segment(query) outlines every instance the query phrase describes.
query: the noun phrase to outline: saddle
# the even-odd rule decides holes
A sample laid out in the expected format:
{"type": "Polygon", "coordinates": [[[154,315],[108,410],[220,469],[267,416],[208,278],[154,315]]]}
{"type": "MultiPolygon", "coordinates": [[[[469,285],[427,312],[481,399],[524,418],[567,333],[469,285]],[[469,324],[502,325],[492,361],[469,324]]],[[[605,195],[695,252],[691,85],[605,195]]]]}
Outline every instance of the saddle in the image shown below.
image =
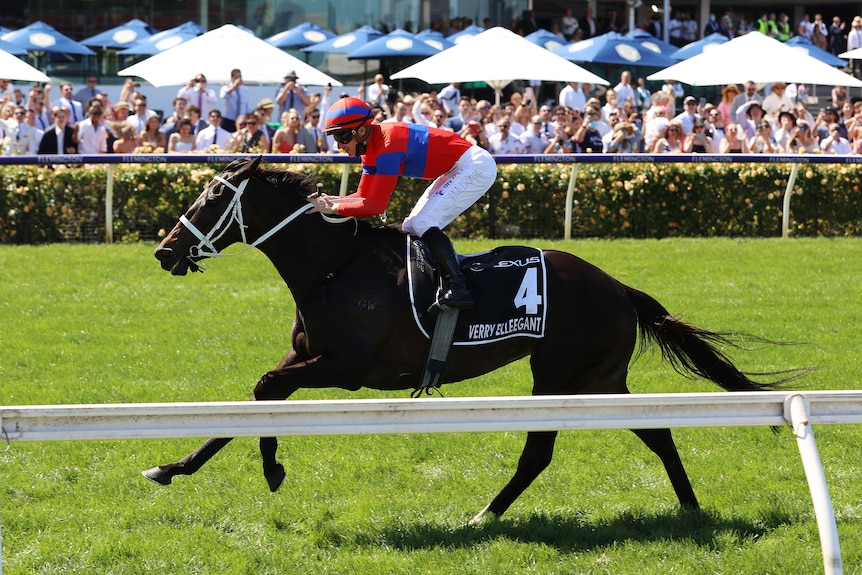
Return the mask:
{"type": "MultiPolygon", "coordinates": [[[[547,305],[546,296],[546,262],[540,249],[521,246],[503,246],[484,252],[458,256],[459,266],[476,301],[475,308],[461,311],[453,336],[452,346],[480,345],[515,337],[544,338],[547,305]]],[[[418,328],[430,340],[436,317],[426,312],[434,298],[438,283],[438,274],[432,257],[419,238],[407,235],[407,269],[412,311],[418,328]]]]}

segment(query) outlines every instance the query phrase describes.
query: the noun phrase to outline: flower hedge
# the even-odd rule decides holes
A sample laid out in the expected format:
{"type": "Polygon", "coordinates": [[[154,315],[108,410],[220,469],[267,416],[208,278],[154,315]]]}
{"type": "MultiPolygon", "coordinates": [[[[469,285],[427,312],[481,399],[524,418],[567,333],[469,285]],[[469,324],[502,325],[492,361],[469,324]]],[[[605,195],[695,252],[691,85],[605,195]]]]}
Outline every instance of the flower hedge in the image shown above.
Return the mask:
{"type": "MultiPolygon", "coordinates": [[[[617,238],[658,238],[672,236],[780,236],[783,196],[792,166],[785,164],[579,164],[573,204],[573,235],[580,237],[617,238]]],[[[80,166],[8,166],[0,172],[0,243],[38,243],[68,241],[103,241],[105,218],[106,165],[80,166]]],[[[571,165],[501,165],[497,182],[490,192],[449,227],[452,237],[515,236],[525,238],[558,238],[563,236],[566,192],[571,171],[571,165]]],[[[114,167],[113,208],[115,241],[155,240],[171,226],[222,166],[178,164],[127,164],[114,167]]],[[[791,205],[791,234],[799,236],[858,235],[862,230],[862,173],[853,166],[812,164],[799,167],[791,205]]],[[[400,222],[408,213],[428,182],[402,178],[387,210],[388,222],[400,222]]],[[[316,174],[328,193],[338,193],[343,166],[336,164],[293,164],[290,169],[316,174]]],[[[355,189],[359,176],[359,165],[350,165],[349,189],[355,189]]]]}

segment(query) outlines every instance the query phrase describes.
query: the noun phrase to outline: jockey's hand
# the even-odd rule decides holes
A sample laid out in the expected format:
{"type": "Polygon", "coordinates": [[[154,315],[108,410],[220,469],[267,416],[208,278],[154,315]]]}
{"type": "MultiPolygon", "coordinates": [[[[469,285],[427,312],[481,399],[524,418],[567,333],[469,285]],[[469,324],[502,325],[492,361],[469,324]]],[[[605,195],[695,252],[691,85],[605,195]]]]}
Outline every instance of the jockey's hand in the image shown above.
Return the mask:
{"type": "Polygon", "coordinates": [[[315,193],[310,195],[305,199],[315,206],[306,213],[338,214],[336,203],[333,197],[326,194],[319,193],[315,193]]]}

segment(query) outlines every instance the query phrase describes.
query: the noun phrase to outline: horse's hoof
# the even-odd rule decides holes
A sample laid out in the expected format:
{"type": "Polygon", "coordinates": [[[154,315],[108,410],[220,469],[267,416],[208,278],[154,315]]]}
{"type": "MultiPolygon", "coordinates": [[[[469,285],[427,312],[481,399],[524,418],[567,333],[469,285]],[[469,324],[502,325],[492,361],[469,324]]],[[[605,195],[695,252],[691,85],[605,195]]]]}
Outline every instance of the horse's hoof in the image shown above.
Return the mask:
{"type": "Polygon", "coordinates": [[[490,511],[489,510],[488,506],[476,515],[468,522],[468,526],[472,526],[473,527],[478,526],[497,518],[499,516],[495,513],[490,511]]]}
{"type": "Polygon", "coordinates": [[[142,475],[146,478],[160,485],[169,485],[172,481],[171,475],[159,467],[155,467],[147,470],[142,471],[142,475]]]}
{"type": "Polygon", "coordinates": [[[272,471],[264,473],[270,490],[270,491],[274,493],[280,488],[286,478],[286,473],[283,465],[279,463],[272,471]]]}

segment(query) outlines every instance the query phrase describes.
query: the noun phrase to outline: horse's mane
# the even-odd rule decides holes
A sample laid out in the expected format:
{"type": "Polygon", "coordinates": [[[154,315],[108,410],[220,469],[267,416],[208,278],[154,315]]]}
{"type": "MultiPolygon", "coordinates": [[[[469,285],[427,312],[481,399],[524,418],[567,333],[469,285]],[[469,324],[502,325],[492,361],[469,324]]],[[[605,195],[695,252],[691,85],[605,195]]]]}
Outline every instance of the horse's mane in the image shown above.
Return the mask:
{"type": "MultiPolygon", "coordinates": [[[[303,199],[317,191],[317,178],[309,174],[275,168],[259,168],[256,175],[280,191],[287,191],[294,194],[303,199]]],[[[363,218],[357,218],[360,233],[404,234],[399,225],[385,225],[375,224],[363,218]]]]}

